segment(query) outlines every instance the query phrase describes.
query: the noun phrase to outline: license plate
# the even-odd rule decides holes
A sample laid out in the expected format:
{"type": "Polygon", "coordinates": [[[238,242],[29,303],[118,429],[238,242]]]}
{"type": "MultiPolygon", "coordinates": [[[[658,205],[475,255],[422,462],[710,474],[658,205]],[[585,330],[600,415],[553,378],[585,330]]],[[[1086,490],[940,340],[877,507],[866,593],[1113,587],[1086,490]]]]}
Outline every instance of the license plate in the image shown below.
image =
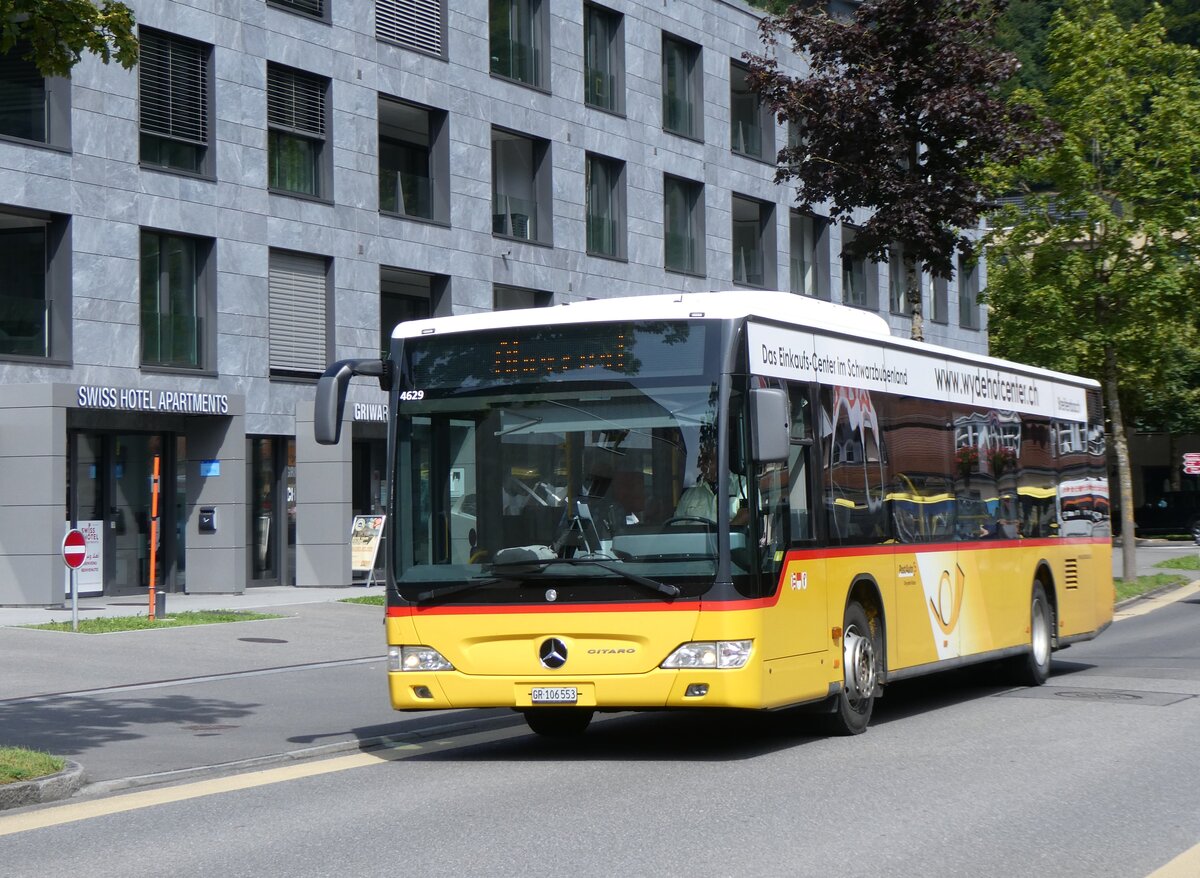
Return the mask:
{"type": "Polygon", "coordinates": [[[578,699],[578,692],[576,687],[533,687],[531,693],[531,702],[535,704],[551,704],[576,703],[578,699]]]}

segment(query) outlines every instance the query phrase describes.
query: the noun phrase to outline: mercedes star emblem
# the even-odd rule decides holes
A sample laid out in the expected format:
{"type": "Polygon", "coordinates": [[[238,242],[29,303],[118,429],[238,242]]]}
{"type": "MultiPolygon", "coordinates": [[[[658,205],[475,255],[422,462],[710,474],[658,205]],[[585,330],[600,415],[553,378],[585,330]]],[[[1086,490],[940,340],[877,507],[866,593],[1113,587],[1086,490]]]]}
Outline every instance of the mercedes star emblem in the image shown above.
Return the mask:
{"type": "Polygon", "coordinates": [[[550,638],[543,642],[539,650],[539,657],[544,667],[551,669],[557,669],[563,666],[567,659],[567,647],[562,641],[556,638],[550,638]]]}

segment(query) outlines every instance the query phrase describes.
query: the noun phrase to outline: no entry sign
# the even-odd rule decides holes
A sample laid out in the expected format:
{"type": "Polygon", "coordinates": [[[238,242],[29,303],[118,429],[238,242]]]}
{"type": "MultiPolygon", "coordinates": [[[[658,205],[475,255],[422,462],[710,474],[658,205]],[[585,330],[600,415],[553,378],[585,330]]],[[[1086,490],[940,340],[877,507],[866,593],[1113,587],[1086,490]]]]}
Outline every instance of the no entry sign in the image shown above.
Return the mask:
{"type": "Polygon", "coordinates": [[[64,538],[62,546],[62,555],[67,566],[72,569],[77,569],[83,565],[86,555],[86,542],[83,532],[77,529],[70,529],[64,538]]]}

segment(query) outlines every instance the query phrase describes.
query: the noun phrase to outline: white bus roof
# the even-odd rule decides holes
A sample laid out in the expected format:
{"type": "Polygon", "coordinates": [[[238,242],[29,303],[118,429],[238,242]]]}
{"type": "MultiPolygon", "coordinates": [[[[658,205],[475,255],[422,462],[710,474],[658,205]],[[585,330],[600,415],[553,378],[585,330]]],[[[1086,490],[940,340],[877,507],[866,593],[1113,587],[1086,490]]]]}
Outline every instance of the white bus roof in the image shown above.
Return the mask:
{"type": "Polygon", "coordinates": [[[631,320],[661,320],[698,318],[733,319],[751,316],[779,319],[802,326],[843,332],[860,337],[887,337],[890,333],[886,320],[869,312],[787,292],[738,290],[734,291],[618,297],[577,302],[557,306],[503,311],[491,311],[410,321],[397,325],[392,338],[418,337],[427,335],[501,328],[631,320]]]}
{"type": "Polygon", "coordinates": [[[930,356],[988,367],[1001,368],[1097,389],[1100,385],[1093,380],[950,348],[893,336],[885,319],[871,312],[789,292],[736,290],[695,293],[681,293],[607,298],[539,308],[483,312],[403,322],[396,327],[392,337],[398,339],[503,328],[636,320],[732,319],[754,317],[782,322],[796,328],[836,333],[930,356]]]}

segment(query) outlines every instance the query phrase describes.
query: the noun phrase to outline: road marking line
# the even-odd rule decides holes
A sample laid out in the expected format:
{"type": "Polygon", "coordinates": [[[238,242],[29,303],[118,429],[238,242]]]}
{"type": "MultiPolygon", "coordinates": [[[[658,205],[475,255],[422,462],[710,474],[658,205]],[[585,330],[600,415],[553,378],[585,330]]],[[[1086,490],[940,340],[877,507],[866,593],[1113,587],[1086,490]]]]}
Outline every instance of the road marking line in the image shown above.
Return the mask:
{"type": "Polygon", "coordinates": [[[403,758],[412,754],[406,751],[422,749],[418,744],[403,744],[381,751],[355,754],[322,761],[295,765],[140,792],[93,801],[77,802],[7,817],[0,817],[0,836],[193,799],[326,774],[403,758]]]}
{"type": "Polygon", "coordinates": [[[1200,843],[1148,875],[1147,878],[1193,878],[1200,873],[1200,843]]]}
{"type": "Polygon", "coordinates": [[[493,743],[528,734],[524,724],[507,729],[479,731],[453,738],[439,737],[416,743],[397,735],[383,748],[334,758],[251,772],[89,801],[70,802],[7,817],[0,816],[0,837],[8,835],[214,795],[233,792],[383,763],[400,761],[434,748],[455,749],[485,742],[493,743]]]}
{"type": "Polygon", "coordinates": [[[1195,596],[1200,592],[1200,581],[1194,581],[1170,592],[1153,598],[1142,599],[1114,612],[1114,621],[1125,618],[1143,615],[1166,605],[1195,596]]]}

